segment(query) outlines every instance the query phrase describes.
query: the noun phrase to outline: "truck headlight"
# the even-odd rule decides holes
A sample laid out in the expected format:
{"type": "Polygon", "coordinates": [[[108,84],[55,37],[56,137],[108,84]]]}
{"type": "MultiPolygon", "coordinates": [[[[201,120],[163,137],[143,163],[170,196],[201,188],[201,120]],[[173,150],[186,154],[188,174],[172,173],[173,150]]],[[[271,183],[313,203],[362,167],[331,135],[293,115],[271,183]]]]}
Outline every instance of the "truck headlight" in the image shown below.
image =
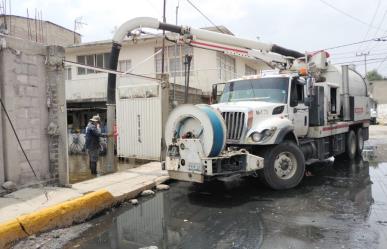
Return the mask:
{"type": "Polygon", "coordinates": [[[276,129],[276,127],[272,127],[271,129],[266,129],[261,132],[255,132],[250,135],[251,138],[253,142],[259,142],[267,139],[271,137],[274,133],[276,129]]]}
{"type": "Polygon", "coordinates": [[[255,132],[251,134],[251,139],[255,142],[259,142],[262,138],[262,134],[258,132],[255,132]]]}

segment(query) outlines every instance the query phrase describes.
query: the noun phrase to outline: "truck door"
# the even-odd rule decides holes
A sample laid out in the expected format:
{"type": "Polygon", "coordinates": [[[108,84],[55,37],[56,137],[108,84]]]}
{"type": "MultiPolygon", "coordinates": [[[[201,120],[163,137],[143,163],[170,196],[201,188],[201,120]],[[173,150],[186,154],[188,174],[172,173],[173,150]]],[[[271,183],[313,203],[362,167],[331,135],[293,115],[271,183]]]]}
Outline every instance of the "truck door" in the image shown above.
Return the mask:
{"type": "Polygon", "coordinates": [[[309,107],[305,105],[304,100],[304,83],[299,81],[297,78],[294,78],[291,83],[290,89],[289,112],[289,119],[293,122],[295,129],[295,133],[298,137],[302,137],[306,135],[308,131],[309,122],[308,118],[309,114],[309,107]]]}

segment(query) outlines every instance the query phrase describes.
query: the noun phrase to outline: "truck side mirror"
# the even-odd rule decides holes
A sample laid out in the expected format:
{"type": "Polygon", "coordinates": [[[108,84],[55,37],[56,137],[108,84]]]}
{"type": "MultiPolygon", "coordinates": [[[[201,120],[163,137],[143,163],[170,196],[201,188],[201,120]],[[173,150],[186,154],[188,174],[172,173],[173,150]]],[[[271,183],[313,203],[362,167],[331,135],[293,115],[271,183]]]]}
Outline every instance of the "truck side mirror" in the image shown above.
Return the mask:
{"type": "Polygon", "coordinates": [[[217,91],[218,93],[217,88],[218,85],[217,84],[213,84],[212,86],[212,90],[210,103],[213,104],[217,103],[217,91]]]}

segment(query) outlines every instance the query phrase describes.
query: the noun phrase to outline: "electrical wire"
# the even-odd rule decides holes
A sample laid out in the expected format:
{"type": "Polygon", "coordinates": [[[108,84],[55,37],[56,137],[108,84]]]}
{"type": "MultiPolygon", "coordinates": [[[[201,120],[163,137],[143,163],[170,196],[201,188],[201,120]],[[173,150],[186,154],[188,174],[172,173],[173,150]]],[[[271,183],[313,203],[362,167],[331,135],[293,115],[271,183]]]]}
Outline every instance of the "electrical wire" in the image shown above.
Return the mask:
{"type": "Polygon", "coordinates": [[[387,32],[387,31],[382,29],[378,29],[378,28],[356,17],[336,7],[330,3],[324,0],[318,0],[327,6],[346,16],[362,24],[367,26],[368,27],[378,30],[383,30],[381,31],[387,32]]]}
{"type": "MultiPolygon", "coordinates": [[[[13,132],[24,156],[33,174],[41,187],[43,187],[40,182],[40,178],[38,176],[29,159],[22,145],[18,135],[12,121],[4,104],[2,99],[0,97],[0,100],[1,106],[5,114],[13,132]]],[[[48,194],[46,190],[44,190],[44,193],[47,200],[48,200],[48,194]]]]}
{"type": "Polygon", "coordinates": [[[110,69],[87,65],[76,62],[65,60],[63,60],[65,64],[72,65],[82,68],[89,69],[101,72],[114,74],[122,76],[127,75],[143,78],[148,79],[159,81],[160,79],[153,77],[143,75],[139,74],[136,74],[128,72],[123,72],[110,69]]]}
{"type": "MultiPolygon", "coordinates": [[[[340,56],[336,57],[337,56],[331,56],[331,58],[336,60],[339,59],[339,60],[343,59],[347,59],[359,57],[356,54],[352,56],[343,56],[345,57],[340,56]]],[[[374,53],[367,55],[369,56],[382,55],[386,55],[387,53],[387,52],[382,52],[384,53],[374,53]]]]}
{"type": "Polygon", "coordinates": [[[331,50],[340,48],[344,47],[351,46],[363,43],[374,41],[387,41],[387,36],[381,36],[383,37],[378,37],[366,40],[364,40],[356,42],[340,45],[332,47],[322,49],[314,51],[315,52],[317,52],[327,50],[331,50]]]}
{"type": "Polygon", "coordinates": [[[387,55],[386,57],[384,57],[382,61],[380,63],[376,69],[377,70],[381,69],[380,68],[387,59],[387,55]]]}
{"type": "MultiPolygon", "coordinates": [[[[373,25],[374,21],[379,9],[381,2],[381,0],[379,0],[376,7],[373,15],[371,21],[370,25],[373,25]]],[[[371,29],[371,28],[372,27],[368,26],[367,30],[363,38],[364,41],[367,37],[371,29]]],[[[361,44],[360,46],[359,44],[358,50],[360,51],[363,46],[363,44],[361,44]]]]}
{"type": "MultiPolygon", "coordinates": [[[[343,55],[352,54],[356,54],[357,51],[355,50],[351,50],[353,51],[337,52],[330,52],[330,54],[332,57],[338,55],[343,55]]],[[[375,52],[386,51],[387,51],[387,49],[383,48],[385,49],[380,49],[374,50],[375,52]]]]}
{"type": "MultiPolygon", "coordinates": [[[[387,14],[387,9],[384,13],[384,14],[380,22],[379,23],[378,27],[380,28],[384,22],[385,19],[387,14]]],[[[368,50],[370,51],[372,50],[379,45],[379,43],[375,43],[377,44],[373,44],[375,45],[373,46],[368,50]]],[[[377,36],[378,32],[378,30],[376,30],[374,34],[374,37],[377,36]]],[[[386,35],[387,33],[387,32],[384,32],[383,35],[386,35]]]]}
{"type": "Polygon", "coordinates": [[[208,17],[196,6],[189,0],[186,1],[195,9],[208,21],[220,32],[222,33],[226,33],[222,30],[208,17]]]}
{"type": "MultiPolygon", "coordinates": [[[[360,62],[364,63],[364,60],[352,60],[354,61],[349,61],[341,62],[333,63],[336,64],[349,64],[353,63],[360,62]]],[[[385,57],[381,57],[383,58],[375,58],[367,59],[367,64],[368,62],[369,61],[381,61],[385,59],[385,57]]]]}

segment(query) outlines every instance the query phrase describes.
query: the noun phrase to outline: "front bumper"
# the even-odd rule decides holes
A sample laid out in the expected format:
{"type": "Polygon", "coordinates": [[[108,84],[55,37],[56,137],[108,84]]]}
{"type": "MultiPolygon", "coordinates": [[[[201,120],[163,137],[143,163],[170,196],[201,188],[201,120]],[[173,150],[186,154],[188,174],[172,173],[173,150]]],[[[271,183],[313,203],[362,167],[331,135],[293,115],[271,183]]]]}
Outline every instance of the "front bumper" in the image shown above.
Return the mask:
{"type": "Polygon", "coordinates": [[[221,156],[209,158],[200,158],[180,157],[167,157],[165,165],[171,179],[202,183],[207,179],[236,174],[249,174],[263,168],[263,158],[251,154],[241,149],[240,151],[224,152],[221,156]]]}

